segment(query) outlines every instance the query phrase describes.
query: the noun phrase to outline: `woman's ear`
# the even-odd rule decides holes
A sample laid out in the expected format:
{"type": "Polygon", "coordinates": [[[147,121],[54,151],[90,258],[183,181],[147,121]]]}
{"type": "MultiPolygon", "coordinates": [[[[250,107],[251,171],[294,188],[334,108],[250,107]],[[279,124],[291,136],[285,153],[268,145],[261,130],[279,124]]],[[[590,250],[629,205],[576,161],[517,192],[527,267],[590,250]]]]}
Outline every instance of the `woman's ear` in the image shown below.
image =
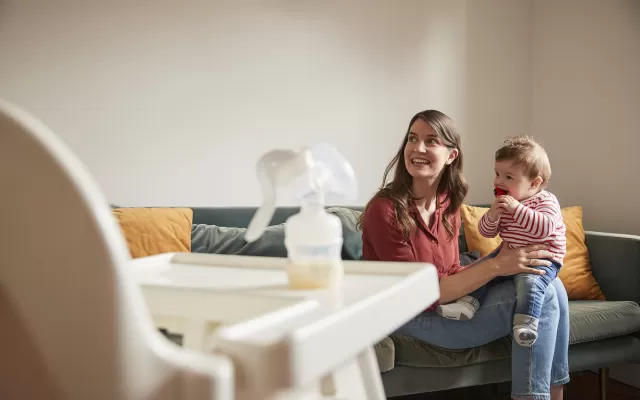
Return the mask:
{"type": "Polygon", "coordinates": [[[458,157],[459,153],[458,149],[454,148],[452,149],[451,149],[449,153],[449,157],[446,163],[448,165],[449,165],[458,157]]]}

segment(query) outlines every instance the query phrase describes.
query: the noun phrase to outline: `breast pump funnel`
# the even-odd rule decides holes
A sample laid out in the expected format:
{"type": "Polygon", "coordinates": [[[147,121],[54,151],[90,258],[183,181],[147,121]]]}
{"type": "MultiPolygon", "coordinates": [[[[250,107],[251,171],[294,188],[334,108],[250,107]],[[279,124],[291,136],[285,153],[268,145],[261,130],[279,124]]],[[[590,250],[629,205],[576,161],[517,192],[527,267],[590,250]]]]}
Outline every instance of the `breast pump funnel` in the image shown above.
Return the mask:
{"type": "Polygon", "coordinates": [[[357,195],[357,184],[354,171],[348,161],[332,146],[326,143],[319,143],[313,146],[304,148],[298,152],[287,150],[271,150],[258,160],[257,167],[258,176],[263,192],[263,202],[249,225],[244,238],[250,242],[259,238],[270,222],[275,211],[278,189],[289,187],[300,204],[300,212],[288,218],[285,224],[285,244],[289,261],[289,282],[292,287],[311,289],[331,286],[342,277],[341,251],[343,239],[341,221],[337,216],[327,213],[324,206],[329,202],[354,201],[357,195]]]}
{"type": "Polygon", "coordinates": [[[323,205],[331,202],[352,201],[357,198],[357,183],[354,170],[345,157],[332,145],[325,143],[319,143],[313,146],[304,148],[297,152],[287,149],[278,149],[269,151],[260,158],[256,166],[258,178],[263,194],[263,202],[252,219],[245,234],[245,239],[249,242],[257,240],[262,234],[272,219],[276,206],[278,189],[285,188],[291,188],[294,196],[300,202],[302,207],[308,204],[318,203],[323,205]]]}

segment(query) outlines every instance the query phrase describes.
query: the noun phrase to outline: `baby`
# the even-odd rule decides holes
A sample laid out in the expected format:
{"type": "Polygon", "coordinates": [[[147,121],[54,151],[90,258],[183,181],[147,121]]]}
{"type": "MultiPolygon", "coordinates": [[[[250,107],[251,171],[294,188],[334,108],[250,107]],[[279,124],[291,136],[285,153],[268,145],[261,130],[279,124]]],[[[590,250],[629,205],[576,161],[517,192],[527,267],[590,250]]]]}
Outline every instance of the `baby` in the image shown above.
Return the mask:
{"type": "MultiPolygon", "coordinates": [[[[513,332],[517,343],[523,346],[531,346],[537,338],[537,328],[546,288],[556,277],[562,265],[566,251],[566,230],[558,200],[553,194],[545,190],[551,175],[549,159],[543,147],[530,137],[518,136],[506,140],[495,156],[495,177],[494,182],[496,198],[488,212],[485,213],[479,222],[479,231],[484,237],[494,238],[498,233],[504,242],[487,257],[495,257],[503,244],[515,248],[533,244],[546,244],[553,255],[550,266],[533,267],[546,271],[544,275],[522,273],[515,276],[516,298],[513,332]]],[[[471,319],[480,306],[487,287],[486,285],[468,295],[463,297],[452,303],[439,306],[436,311],[445,318],[464,320],[471,319]]]]}

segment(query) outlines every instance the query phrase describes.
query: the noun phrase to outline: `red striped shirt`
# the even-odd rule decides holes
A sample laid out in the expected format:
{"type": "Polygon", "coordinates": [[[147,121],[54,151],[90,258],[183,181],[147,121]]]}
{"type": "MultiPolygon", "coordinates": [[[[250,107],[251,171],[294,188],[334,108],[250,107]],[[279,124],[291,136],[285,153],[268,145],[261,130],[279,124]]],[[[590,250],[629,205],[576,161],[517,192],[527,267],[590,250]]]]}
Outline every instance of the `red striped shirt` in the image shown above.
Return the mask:
{"type": "Polygon", "coordinates": [[[562,264],[566,253],[566,227],[563,220],[560,204],[557,199],[552,193],[543,190],[536,195],[521,202],[513,213],[504,212],[493,224],[488,218],[488,212],[483,215],[479,222],[479,231],[484,237],[492,238],[499,234],[501,239],[507,243],[512,249],[532,244],[546,244],[554,255],[553,260],[562,264]]]}

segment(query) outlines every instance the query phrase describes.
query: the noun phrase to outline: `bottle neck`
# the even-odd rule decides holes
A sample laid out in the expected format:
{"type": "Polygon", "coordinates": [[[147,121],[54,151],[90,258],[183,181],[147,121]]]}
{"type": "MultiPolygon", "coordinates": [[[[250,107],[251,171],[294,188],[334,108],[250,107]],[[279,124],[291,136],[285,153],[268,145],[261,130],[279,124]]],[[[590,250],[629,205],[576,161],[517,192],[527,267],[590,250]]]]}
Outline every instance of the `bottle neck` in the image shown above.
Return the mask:
{"type": "Polygon", "coordinates": [[[324,211],[324,194],[320,192],[314,192],[307,195],[302,199],[301,206],[301,212],[315,212],[324,211]]]}

